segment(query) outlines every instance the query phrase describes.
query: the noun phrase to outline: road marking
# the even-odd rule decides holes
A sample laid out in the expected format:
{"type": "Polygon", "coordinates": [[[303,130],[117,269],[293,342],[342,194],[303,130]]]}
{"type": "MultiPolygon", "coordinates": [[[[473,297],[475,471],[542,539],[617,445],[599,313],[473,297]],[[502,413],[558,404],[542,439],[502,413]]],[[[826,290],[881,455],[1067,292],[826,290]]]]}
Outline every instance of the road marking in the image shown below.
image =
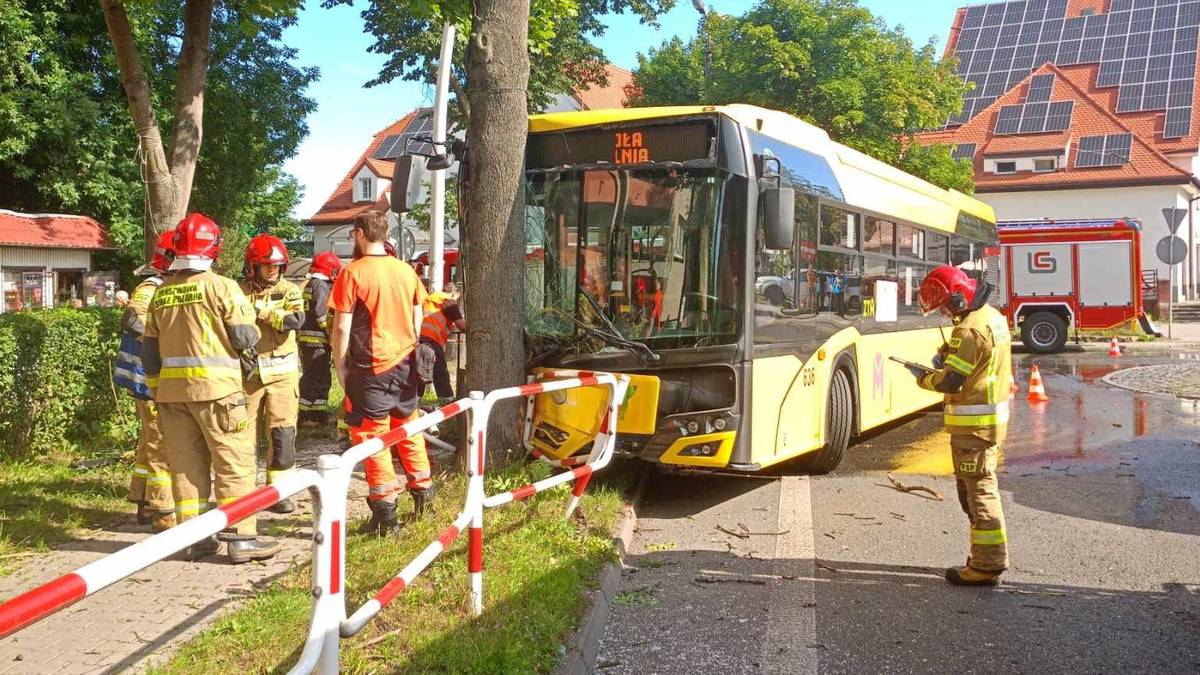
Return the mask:
{"type": "Polygon", "coordinates": [[[761,663],[764,673],[817,673],[816,629],[815,568],[814,562],[815,546],[813,535],[811,485],[808,476],[786,476],[781,478],[776,531],[785,533],[776,538],[773,567],[775,574],[790,580],[775,585],[775,601],[769,613],[761,663]]]}

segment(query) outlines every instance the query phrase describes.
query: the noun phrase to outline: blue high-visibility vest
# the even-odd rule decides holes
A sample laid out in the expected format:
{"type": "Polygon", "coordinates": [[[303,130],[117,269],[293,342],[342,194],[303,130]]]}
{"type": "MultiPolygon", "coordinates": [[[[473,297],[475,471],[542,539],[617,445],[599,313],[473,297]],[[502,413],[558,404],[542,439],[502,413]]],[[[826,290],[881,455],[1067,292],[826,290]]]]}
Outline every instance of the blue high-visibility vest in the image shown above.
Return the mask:
{"type": "Polygon", "coordinates": [[[152,396],[147,381],[141,358],[141,341],[139,337],[123,331],[113,373],[114,384],[127,390],[136,398],[143,400],[151,400],[152,396]]]}

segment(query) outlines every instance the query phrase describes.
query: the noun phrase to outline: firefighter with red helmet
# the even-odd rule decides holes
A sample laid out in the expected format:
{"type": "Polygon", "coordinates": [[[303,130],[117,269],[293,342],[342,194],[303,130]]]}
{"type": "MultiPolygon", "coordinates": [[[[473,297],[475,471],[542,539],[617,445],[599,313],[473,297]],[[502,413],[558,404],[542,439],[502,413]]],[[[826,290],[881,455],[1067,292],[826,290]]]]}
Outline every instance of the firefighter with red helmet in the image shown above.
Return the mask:
{"type": "Polygon", "coordinates": [[[324,251],[313,257],[307,278],[302,286],[304,321],[298,333],[302,367],[299,401],[299,417],[301,425],[318,426],[326,424],[328,420],[328,393],[331,383],[330,338],[330,316],[327,306],[332,285],[341,269],[341,261],[332,251],[324,251]]]}
{"type": "Polygon", "coordinates": [[[945,264],[934,269],[921,284],[919,298],[922,314],[939,311],[954,322],[950,339],[934,358],[935,371],[930,372],[912,368],[920,387],[945,394],[944,422],[951,439],[952,457],[959,501],[970,522],[970,555],[964,567],[951,567],[946,570],[946,580],[957,585],[996,586],[1009,564],[1005,524],[997,478],[997,466],[1009,415],[1008,404],[1012,374],[1010,334],[1006,318],[986,301],[993,288],[985,282],[977,282],[960,269],[945,264]]]}
{"type": "MultiPolygon", "coordinates": [[[[256,430],[260,428],[259,420],[263,420],[268,439],[267,484],[274,484],[294,469],[296,430],[299,396],[300,362],[296,334],[305,320],[303,300],[299,287],[282,277],[290,259],[289,254],[282,240],[269,234],[260,234],[250,239],[245,252],[244,277],[239,286],[253,304],[261,337],[256,347],[256,360],[246,384],[248,412],[251,427],[256,430]]],[[[296,509],[291,499],[284,499],[269,509],[276,513],[290,513],[296,509]]]]}
{"type": "Polygon", "coordinates": [[[150,261],[137,271],[146,277],[133,291],[121,320],[122,335],[112,379],[116,385],[127,390],[134,397],[140,425],[137,449],[127,499],[138,505],[137,518],[140,525],[150,524],[157,533],[176,525],[175,507],[171,489],[170,467],[158,422],[157,412],[141,361],[141,346],[148,312],[154,293],[162,283],[174,256],[174,231],[159,233],[150,261]]]}
{"type": "MultiPolygon", "coordinates": [[[[171,469],[176,515],[182,523],[212,508],[209,495],[214,492],[217,504],[227,504],[254,491],[256,475],[254,431],[247,417],[246,395],[243,388],[243,352],[251,354],[260,337],[254,309],[235,281],[210,271],[220,251],[221,233],[217,224],[203,214],[193,213],[184,218],[176,228],[174,242],[175,257],[170,267],[175,273],[156,290],[149,310],[141,351],[147,379],[158,407],[160,423],[171,469]]],[[[233,564],[269,558],[277,552],[279,543],[257,537],[256,519],[253,514],[217,536],[228,542],[228,556],[233,564]]],[[[216,553],[220,543],[211,537],[186,548],[184,558],[192,560],[216,553]]]]}

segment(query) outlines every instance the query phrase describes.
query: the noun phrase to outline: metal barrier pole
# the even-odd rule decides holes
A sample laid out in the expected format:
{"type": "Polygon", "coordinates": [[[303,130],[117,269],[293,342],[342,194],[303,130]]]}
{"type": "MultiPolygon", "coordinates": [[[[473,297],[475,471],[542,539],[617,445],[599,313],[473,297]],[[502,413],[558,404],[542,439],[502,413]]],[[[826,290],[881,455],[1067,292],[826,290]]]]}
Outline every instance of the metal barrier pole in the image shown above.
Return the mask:
{"type": "Polygon", "coordinates": [[[471,612],[473,616],[481,616],[483,607],[483,501],[485,494],[484,484],[487,428],[492,404],[484,402],[484,394],[480,391],[471,391],[470,398],[475,404],[471,411],[471,429],[468,441],[468,479],[467,510],[471,515],[468,543],[468,568],[470,588],[471,612]]]}

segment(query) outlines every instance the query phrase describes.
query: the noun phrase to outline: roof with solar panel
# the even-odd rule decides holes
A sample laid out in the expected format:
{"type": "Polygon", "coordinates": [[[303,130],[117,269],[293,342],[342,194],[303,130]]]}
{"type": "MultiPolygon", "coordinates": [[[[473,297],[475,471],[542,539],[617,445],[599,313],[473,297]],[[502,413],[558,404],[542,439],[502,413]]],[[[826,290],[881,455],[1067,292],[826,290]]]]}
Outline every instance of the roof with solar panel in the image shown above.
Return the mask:
{"type": "Polygon", "coordinates": [[[1196,155],[1200,128],[1193,101],[1197,93],[1197,48],[1200,43],[1200,0],[1015,0],[972,5],[957,10],[945,54],[957,58],[959,74],[971,84],[961,113],[950,118],[943,129],[918,135],[923,144],[949,144],[956,159],[973,162],[978,192],[1065,187],[1183,183],[1195,178],[1175,162],[1196,155]],[[1013,170],[1020,158],[1045,158],[1031,170],[1013,170]]]}

